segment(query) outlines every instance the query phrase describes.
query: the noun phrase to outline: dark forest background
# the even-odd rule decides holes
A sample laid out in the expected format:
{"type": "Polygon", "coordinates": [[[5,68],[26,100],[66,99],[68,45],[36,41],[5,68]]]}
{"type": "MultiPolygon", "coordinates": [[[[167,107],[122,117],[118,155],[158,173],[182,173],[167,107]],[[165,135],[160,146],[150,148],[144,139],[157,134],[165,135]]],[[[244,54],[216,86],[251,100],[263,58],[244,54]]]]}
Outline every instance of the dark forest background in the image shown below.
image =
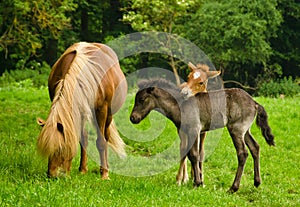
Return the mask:
{"type": "MultiPolygon", "coordinates": [[[[251,1],[229,0],[192,0],[188,1],[180,0],[100,0],[13,0],[11,1],[0,1],[0,75],[5,76],[7,80],[13,80],[6,77],[11,76],[16,80],[40,74],[46,78],[49,73],[49,69],[66,48],[75,42],[84,41],[105,43],[109,41],[134,32],[149,31],[156,31],[170,33],[189,40],[203,50],[213,63],[216,69],[222,70],[222,78],[228,86],[237,84],[254,91],[268,84],[269,88],[276,83],[294,86],[299,85],[300,69],[300,0],[257,0],[251,1]]],[[[120,63],[125,73],[129,73],[139,68],[162,65],[171,70],[172,66],[176,68],[181,76],[185,78],[187,71],[185,66],[178,60],[174,65],[170,65],[170,58],[159,54],[140,54],[120,63]]],[[[47,79],[41,79],[41,83],[47,79]]]]}

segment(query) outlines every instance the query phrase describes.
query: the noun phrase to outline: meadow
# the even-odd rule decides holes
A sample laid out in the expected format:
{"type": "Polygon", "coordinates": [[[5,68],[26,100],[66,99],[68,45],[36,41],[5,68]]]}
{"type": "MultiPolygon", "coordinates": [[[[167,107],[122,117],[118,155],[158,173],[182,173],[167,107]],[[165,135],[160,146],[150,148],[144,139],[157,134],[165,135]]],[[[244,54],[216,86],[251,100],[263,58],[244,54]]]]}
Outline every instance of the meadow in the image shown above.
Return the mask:
{"type": "MultiPolygon", "coordinates": [[[[204,165],[204,176],[205,187],[194,189],[191,180],[185,185],[177,186],[175,180],[179,164],[179,158],[162,172],[148,173],[149,176],[139,174],[138,170],[144,166],[134,162],[134,166],[117,166],[118,170],[113,170],[110,174],[110,180],[101,180],[98,171],[98,165],[93,158],[89,160],[89,171],[86,175],[82,175],[78,172],[79,160],[79,154],[73,161],[71,176],[54,179],[50,179],[46,177],[47,161],[38,155],[36,149],[36,141],[40,128],[36,123],[36,117],[46,118],[50,107],[47,87],[37,88],[31,87],[30,80],[19,83],[0,88],[0,206],[273,206],[300,206],[300,175],[299,171],[300,149],[300,97],[279,99],[273,98],[256,97],[255,99],[264,106],[269,116],[269,123],[275,136],[276,147],[269,147],[254,124],[251,132],[261,147],[261,166],[262,184],[256,189],[253,184],[253,161],[250,153],[248,158],[239,191],[233,195],[226,192],[233,182],[237,166],[237,160],[233,144],[227,131],[223,130],[213,149],[206,158],[204,165]],[[123,167],[133,169],[127,174],[122,172],[123,167]],[[136,171],[136,176],[130,173],[136,171]]],[[[175,126],[161,116],[155,113],[138,126],[131,126],[128,118],[130,110],[130,106],[118,113],[117,125],[128,146],[127,151],[129,156],[142,158],[158,155],[173,144],[175,151],[179,153],[179,142],[175,126]],[[139,131],[146,130],[144,140],[132,139],[128,138],[135,130],[139,131]],[[155,139],[151,140],[151,135],[158,130],[147,129],[151,127],[158,128],[163,125],[163,130],[155,135],[155,139]]],[[[211,149],[209,139],[215,139],[209,135],[205,148],[211,149]]],[[[152,166],[148,166],[151,172],[152,166]]],[[[110,163],[115,160],[111,158],[110,163]]],[[[129,106],[133,102],[129,101],[129,106]]],[[[88,145],[93,146],[93,142],[88,145]]]]}

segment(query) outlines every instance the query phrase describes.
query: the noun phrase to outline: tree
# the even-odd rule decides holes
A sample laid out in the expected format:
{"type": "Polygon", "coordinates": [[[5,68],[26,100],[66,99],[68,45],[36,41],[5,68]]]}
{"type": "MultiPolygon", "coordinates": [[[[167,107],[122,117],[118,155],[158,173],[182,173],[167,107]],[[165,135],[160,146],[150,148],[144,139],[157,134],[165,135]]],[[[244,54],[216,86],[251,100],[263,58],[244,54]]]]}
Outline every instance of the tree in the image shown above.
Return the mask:
{"type": "MultiPolygon", "coordinates": [[[[137,31],[156,31],[168,33],[175,33],[179,35],[185,32],[182,26],[184,22],[190,18],[193,11],[196,11],[200,4],[200,0],[183,1],[185,0],[164,0],[166,1],[156,0],[151,1],[145,0],[132,0],[130,7],[124,8],[126,12],[123,16],[123,21],[131,24],[132,28],[137,31]]],[[[171,48],[175,46],[169,44],[176,41],[173,40],[169,39],[165,42],[159,41],[162,47],[169,48],[169,61],[175,75],[176,81],[179,86],[180,82],[174,57],[171,48]]],[[[171,35],[167,37],[176,37],[171,35]]]]}
{"type": "Polygon", "coordinates": [[[42,48],[49,39],[58,39],[60,36],[62,31],[70,26],[70,18],[66,17],[65,12],[74,10],[76,7],[72,0],[37,0],[33,1],[29,0],[16,0],[12,1],[1,1],[0,4],[1,25],[0,32],[1,35],[0,40],[0,51],[2,58],[12,62],[16,61],[20,63],[18,67],[22,68],[30,59],[38,55],[38,51],[42,48]]]}
{"type": "Polygon", "coordinates": [[[299,49],[300,43],[300,2],[296,0],[279,0],[278,8],[281,12],[284,19],[283,23],[280,26],[277,33],[277,36],[271,39],[271,45],[274,50],[274,54],[272,56],[271,61],[277,63],[282,67],[282,71],[284,75],[288,76],[292,75],[293,77],[300,76],[300,47],[299,49]]]}
{"type": "Polygon", "coordinates": [[[225,75],[232,77],[245,83],[249,79],[254,80],[257,72],[252,69],[259,67],[263,69],[268,67],[268,62],[273,52],[270,42],[271,38],[276,36],[276,32],[279,26],[282,21],[282,17],[280,13],[276,8],[277,4],[277,0],[251,1],[243,1],[237,0],[221,1],[207,1],[196,13],[186,26],[187,30],[187,37],[196,43],[200,48],[204,50],[217,66],[223,68],[225,75]]]}

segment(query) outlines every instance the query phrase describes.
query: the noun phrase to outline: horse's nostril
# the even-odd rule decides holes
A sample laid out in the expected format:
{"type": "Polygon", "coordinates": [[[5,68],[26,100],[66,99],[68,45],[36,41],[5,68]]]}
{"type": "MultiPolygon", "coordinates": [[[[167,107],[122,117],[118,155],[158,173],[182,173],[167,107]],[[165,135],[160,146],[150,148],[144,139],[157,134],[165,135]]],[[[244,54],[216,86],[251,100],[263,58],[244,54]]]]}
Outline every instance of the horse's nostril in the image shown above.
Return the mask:
{"type": "Polygon", "coordinates": [[[134,122],[134,117],[132,116],[130,116],[130,121],[133,122],[134,122]]]}
{"type": "Polygon", "coordinates": [[[134,124],[136,124],[140,122],[141,121],[140,118],[139,118],[136,116],[131,115],[130,117],[130,121],[134,124]]]}

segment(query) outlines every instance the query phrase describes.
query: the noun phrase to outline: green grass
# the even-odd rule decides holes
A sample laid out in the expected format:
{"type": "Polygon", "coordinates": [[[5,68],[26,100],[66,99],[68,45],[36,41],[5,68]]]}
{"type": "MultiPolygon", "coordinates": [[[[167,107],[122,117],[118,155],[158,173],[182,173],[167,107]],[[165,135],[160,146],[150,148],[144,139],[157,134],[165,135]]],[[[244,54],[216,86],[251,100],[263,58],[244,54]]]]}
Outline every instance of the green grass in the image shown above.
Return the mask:
{"type": "MultiPolygon", "coordinates": [[[[300,175],[299,171],[300,147],[300,97],[279,99],[257,97],[256,100],[264,106],[269,115],[269,122],[275,136],[276,147],[269,147],[255,125],[252,129],[252,133],[261,146],[261,163],[262,185],[258,188],[253,187],[253,162],[250,155],[247,161],[239,192],[232,194],[226,193],[234,179],[237,163],[234,147],[226,130],[221,131],[221,137],[215,141],[213,136],[208,136],[206,146],[209,153],[204,165],[205,181],[205,188],[193,189],[191,180],[187,185],[178,187],[175,182],[175,178],[179,165],[177,161],[174,165],[168,166],[165,171],[154,175],[141,177],[125,176],[121,173],[111,172],[109,181],[102,181],[99,174],[94,171],[98,169],[97,163],[89,159],[89,171],[86,175],[82,175],[78,172],[79,156],[74,159],[70,177],[55,179],[46,178],[47,161],[38,156],[36,150],[36,139],[40,129],[36,123],[36,117],[46,118],[50,107],[47,88],[37,89],[15,85],[0,89],[0,138],[0,206],[300,206],[300,175]]],[[[160,115],[156,113],[151,113],[152,118],[148,118],[138,126],[133,126],[128,119],[131,108],[127,105],[116,117],[116,123],[125,141],[129,145],[127,149],[129,157],[136,158],[134,162],[129,163],[127,168],[137,170],[146,166],[138,163],[142,160],[160,155],[168,148],[174,144],[175,157],[179,152],[179,143],[175,127],[160,115]],[[137,135],[145,132],[148,136],[137,135]],[[139,136],[143,140],[138,142],[139,136]]],[[[147,166],[149,171],[156,166],[147,166]]],[[[174,159],[174,155],[170,155],[170,159],[174,159]]],[[[166,155],[163,160],[169,159],[166,155]]],[[[163,161],[160,165],[166,165],[163,161]]],[[[90,143],[91,148],[94,143],[90,143]]]]}

